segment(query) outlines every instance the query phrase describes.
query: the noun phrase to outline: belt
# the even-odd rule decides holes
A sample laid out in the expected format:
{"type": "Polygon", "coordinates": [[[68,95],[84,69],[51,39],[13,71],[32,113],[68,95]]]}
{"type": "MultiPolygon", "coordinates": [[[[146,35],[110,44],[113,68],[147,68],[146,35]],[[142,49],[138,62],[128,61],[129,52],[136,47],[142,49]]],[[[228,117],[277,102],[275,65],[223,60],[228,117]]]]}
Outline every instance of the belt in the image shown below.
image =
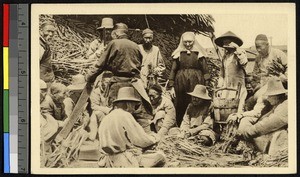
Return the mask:
{"type": "Polygon", "coordinates": [[[135,77],[138,75],[134,73],[130,73],[120,72],[118,73],[114,73],[113,72],[114,76],[121,77],[135,77]]]}
{"type": "Polygon", "coordinates": [[[188,70],[186,69],[194,70],[198,70],[203,71],[199,68],[190,68],[186,67],[182,67],[178,69],[181,70],[188,70]]]}

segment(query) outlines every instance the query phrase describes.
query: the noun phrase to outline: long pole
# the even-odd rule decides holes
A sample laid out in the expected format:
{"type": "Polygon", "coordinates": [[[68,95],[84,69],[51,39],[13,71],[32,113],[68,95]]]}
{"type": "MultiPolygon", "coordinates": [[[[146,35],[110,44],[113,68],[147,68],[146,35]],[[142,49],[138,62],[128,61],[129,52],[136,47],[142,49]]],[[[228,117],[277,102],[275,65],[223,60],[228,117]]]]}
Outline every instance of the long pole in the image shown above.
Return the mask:
{"type": "Polygon", "coordinates": [[[103,32],[103,37],[102,38],[104,39],[102,39],[105,47],[106,45],[106,41],[107,43],[106,36],[106,28],[104,26],[103,30],[102,34],[103,32]]]}

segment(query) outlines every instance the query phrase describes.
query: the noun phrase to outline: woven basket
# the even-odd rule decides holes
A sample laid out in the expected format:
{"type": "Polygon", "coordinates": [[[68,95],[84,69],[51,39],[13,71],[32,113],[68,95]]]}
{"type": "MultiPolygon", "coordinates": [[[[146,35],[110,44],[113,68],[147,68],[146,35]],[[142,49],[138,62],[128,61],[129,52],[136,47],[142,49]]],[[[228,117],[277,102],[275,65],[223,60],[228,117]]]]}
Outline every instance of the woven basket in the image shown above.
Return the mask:
{"type": "Polygon", "coordinates": [[[214,102],[214,110],[215,122],[218,123],[226,123],[228,116],[233,113],[236,113],[238,108],[239,103],[239,99],[227,100],[229,99],[223,98],[216,98],[212,101],[214,102]]]}
{"type": "Polygon", "coordinates": [[[236,113],[238,109],[240,99],[239,98],[241,86],[239,85],[237,89],[229,88],[223,88],[215,90],[214,99],[213,98],[214,108],[214,112],[215,122],[223,124],[227,122],[228,116],[233,113],[236,113]],[[222,91],[235,91],[236,93],[236,94],[235,98],[222,98],[218,96],[218,93],[222,91]]]}

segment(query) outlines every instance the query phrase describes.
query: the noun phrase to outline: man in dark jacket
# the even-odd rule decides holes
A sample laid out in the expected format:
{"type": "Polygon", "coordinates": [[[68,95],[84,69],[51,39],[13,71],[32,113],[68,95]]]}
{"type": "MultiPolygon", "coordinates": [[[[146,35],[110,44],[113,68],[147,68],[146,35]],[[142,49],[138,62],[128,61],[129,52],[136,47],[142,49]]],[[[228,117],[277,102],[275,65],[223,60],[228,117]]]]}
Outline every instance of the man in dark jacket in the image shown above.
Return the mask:
{"type": "Polygon", "coordinates": [[[136,43],[128,39],[127,40],[127,35],[128,29],[127,25],[123,23],[116,23],[114,31],[115,31],[116,39],[112,40],[107,46],[104,52],[99,59],[91,69],[88,73],[86,77],[87,82],[92,83],[95,81],[96,77],[100,74],[105,70],[111,71],[113,74],[109,86],[108,101],[108,105],[111,106],[113,101],[116,99],[118,91],[121,87],[134,87],[143,99],[143,105],[134,115],[139,118],[136,119],[142,126],[146,132],[150,132],[150,121],[152,117],[150,114],[152,111],[150,100],[144,88],[142,80],[140,78],[140,72],[142,59],[142,55],[138,46],[136,43]]]}

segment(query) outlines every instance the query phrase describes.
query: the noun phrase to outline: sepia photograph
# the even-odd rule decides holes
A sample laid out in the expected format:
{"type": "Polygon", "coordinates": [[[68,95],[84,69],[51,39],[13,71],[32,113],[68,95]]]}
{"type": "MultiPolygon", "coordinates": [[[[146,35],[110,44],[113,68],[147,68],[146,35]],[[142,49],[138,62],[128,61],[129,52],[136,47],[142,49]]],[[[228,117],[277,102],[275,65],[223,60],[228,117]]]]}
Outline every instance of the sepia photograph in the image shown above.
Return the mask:
{"type": "Polygon", "coordinates": [[[295,4],[265,4],[264,8],[259,4],[216,4],[189,3],[177,4],[140,4],[33,4],[31,19],[31,151],[32,173],[87,174],[172,174],[177,173],[192,174],[259,173],[264,174],[296,172],[296,81],[295,4]]]}

